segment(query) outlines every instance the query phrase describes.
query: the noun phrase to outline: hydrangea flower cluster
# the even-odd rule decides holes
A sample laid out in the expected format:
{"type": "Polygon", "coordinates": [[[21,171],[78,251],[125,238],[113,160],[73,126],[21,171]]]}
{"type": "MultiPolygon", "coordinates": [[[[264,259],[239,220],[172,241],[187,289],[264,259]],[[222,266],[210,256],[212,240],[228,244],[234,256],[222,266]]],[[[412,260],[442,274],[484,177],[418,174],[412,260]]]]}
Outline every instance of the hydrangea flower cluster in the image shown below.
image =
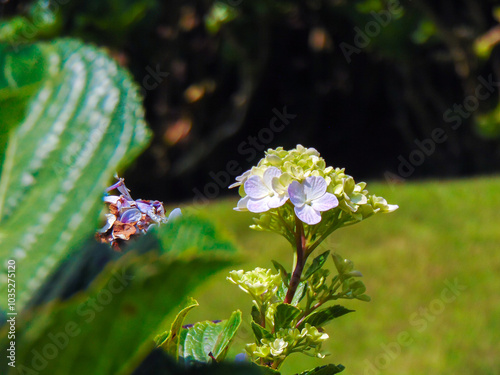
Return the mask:
{"type": "Polygon", "coordinates": [[[240,271],[231,271],[228,280],[237,285],[253,298],[252,319],[251,325],[255,335],[255,343],[247,344],[245,351],[255,362],[276,368],[291,354],[297,352],[320,358],[326,356],[321,351],[322,343],[330,337],[323,331],[323,326],[335,318],[353,311],[337,305],[327,307],[327,302],[342,299],[356,299],[367,302],[371,299],[365,294],[366,288],[361,280],[357,279],[363,276],[359,271],[355,270],[353,262],[336,254],[331,255],[338,274],[332,276],[330,271],[323,267],[331,252],[327,251],[314,259],[307,269],[295,297],[289,302],[285,302],[285,296],[290,285],[290,276],[279,263],[273,261],[278,274],[273,274],[271,270],[259,268],[248,272],[240,271]]]}
{"type": "Polygon", "coordinates": [[[168,218],[165,215],[165,210],[162,202],[154,200],[133,199],[130,194],[130,190],[125,186],[124,179],[117,177],[118,181],[106,189],[108,193],[113,190],[117,190],[122,194],[118,195],[108,195],[103,198],[104,202],[108,204],[109,214],[106,214],[106,224],[96,234],[96,238],[101,242],[110,244],[114,249],[119,251],[122,243],[129,240],[134,237],[144,234],[152,227],[169,221],[182,214],[179,208],[174,209],[170,214],[168,218]]]}
{"type": "Polygon", "coordinates": [[[321,353],[321,346],[329,337],[328,333],[320,332],[317,328],[306,323],[304,328],[300,330],[296,328],[281,329],[275,334],[276,338],[268,339],[265,338],[261,339],[259,345],[255,343],[247,344],[245,350],[250,357],[254,360],[258,360],[262,359],[265,362],[270,362],[279,363],[284,360],[287,356],[295,352],[308,353],[312,351],[312,355],[319,358],[324,358],[325,354],[321,353]]]}
{"type": "Polygon", "coordinates": [[[276,291],[281,283],[281,279],[280,274],[272,274],[272,270],[257,267],[257,268],[251,271],[245,272],[243,270],[231,271],[228,280],[237,285],[245,292],[251,295],[256,305],[259,306],[266,302],[275,295],[276,291]]]}
{"type": "Polygon", "coordinates": [[[236,178],[236,182],[230,188],[239,187],[240,199],[235,210],[240,211],[248,211],[260,214],[252,228],[277,232],[283,235],[293,244],[297,217],[306,226],[315,226],[308,233],[308,241],[323,238],[336,229],[359,222],[377,213],[391,212],[397,209],[398,205],[391,205],[383,198],[372,195],[365,189],[366,183],[362,182],[358,183],[342,169],[328,166],[317,150],[297,145],[295,149],[287,151],[281,147],[268,150],[258,164],[236,178]]]}

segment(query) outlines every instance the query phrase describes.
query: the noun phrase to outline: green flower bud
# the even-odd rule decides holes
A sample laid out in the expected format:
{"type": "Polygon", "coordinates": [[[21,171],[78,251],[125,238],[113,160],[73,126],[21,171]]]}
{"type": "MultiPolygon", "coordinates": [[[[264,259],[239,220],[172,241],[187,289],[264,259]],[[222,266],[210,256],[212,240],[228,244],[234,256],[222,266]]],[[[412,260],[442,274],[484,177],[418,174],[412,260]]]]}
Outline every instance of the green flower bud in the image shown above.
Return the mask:
{"type": "Polygon", "coordinates": [[[330,337],[327,333],[321,332],[315,327],[310,325],[309,323],[306,323],[304,328],[302,330],[301,335],[306,338],[306,341],[308,345],[312,347],[319,346],[326,340],[330,337]]]}
{"type": "Polygon", "coordinates": [[[247,272],[242,270],[234,271],[234,270],[229,273],[230,275],[227,279],[238,286],[247,293],[248,293],[259,300],[257,302],[263,303],[270,299],[275,293],[281,282],[281,278],[279,274],[271,274],[272,271],[268,269],[256,268],[255,270],[247,272]]]}

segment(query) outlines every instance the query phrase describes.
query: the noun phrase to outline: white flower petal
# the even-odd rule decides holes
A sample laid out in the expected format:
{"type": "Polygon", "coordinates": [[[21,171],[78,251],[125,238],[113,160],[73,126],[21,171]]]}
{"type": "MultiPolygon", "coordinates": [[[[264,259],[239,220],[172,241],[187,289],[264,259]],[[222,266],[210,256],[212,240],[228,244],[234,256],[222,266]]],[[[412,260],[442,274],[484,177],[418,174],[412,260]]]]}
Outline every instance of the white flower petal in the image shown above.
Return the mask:
{"type": "Polygon", "coordinates": [[[232,208],[236,211],[248,211],[247,204],[250,198],[249,196],[245,196],[238,201],[237,206],[238,207],[232,208]]]}
{"type": "Polygon", "coordinates": [[[302,184],[301,184],[297,181],[292,181],[288,188],[288,192],[291,202],[297,207],[302,207],[306,201],[306,197],[304,192],[304,188],[302,184]]]}
{"type": "Polygon", "coordinates": [[[269,210],[269,206],[268,204],[269,200],[269,196],[264,198],[258,199],[254,199],[250,198],[248,201],[247,206],[248,210],[255,213],[260,213],[265,212],[269,210]]]}
{"type": "Polygon", "coordinates": [[[388,207],[386,211],[387,212],[389,213],[394,211],[398,209],[400,207],[397,205],[388,204],[387,207],[388,207]]]}
{"type": "Polygon", "coordinates": [[[295,212],[298,218],[305,223],[310,225],[314,225],[320,222],[321,220],[321,216],[319,212],[315,210],[310,206],[306,204],[301,207],[295,207],[295,212]]]}
{"type": "Polygon", "coordinates": [[[327,186],[326,182],[324,178],[319,176],[311,176],[307,177],[303,184],[304,186],[304,192],[308,200],[313,200],[318,198],[322,196],[326,193],[327,186]]]}
{"type": "Polygon", "coordinates": [[[272,185],[272,181],[275,177],[279,178],[281,176],[282,172],[278,168],[274,167],[270,167],[268,168],[267,168],[263,175],[263,179],[264,183],[269,190],[273,189],[272,185]]]}
{"type": "Polygon", "coordinates": [[[319,198],[312,201],[311,204],[312,208],[316,210],[317,211],[326,211],[338,206],[338,199],[333,194],[329,193],[325,193],[324,195],[319,198]]]}
{"type": "Polygon", "coordinates": [[[269,195],[269,189],[265,185],[261,177],[257,176],[252,176],[244,183],[244,188],[247,195],[251,198],[256,199],[260,199],[265,197],[269,195]]]}

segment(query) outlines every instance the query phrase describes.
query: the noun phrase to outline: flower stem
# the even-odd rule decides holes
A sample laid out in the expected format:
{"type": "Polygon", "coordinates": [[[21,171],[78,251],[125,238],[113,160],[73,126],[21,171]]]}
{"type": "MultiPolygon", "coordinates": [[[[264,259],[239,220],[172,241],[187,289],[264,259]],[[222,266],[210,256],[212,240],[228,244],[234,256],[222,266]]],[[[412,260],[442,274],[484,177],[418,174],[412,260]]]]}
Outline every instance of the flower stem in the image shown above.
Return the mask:
{"type": "Polygon", "coordinates": [[[304,232],[304,228],[302,222],[296,215],[295,217],[296,226],[295,231],[295,237],[296,255],[294,267],[295,267],[291,277],[289,286],[284,302],[290,304],[292,301],[298,287],[305,263],[307,257],[305,256],[306,252],[306,238],[304,232]]]}

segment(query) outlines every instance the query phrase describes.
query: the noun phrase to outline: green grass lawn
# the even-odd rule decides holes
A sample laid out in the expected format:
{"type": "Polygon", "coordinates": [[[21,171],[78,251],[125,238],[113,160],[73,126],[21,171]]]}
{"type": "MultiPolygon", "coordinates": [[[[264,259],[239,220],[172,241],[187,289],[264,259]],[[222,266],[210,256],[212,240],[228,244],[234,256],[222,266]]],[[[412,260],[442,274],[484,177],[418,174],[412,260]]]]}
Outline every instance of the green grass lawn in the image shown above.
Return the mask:
{"type": "MultiPolygon", "coordinates": [[[[377,215],[359,224],[334,233],[324,245],[323,249],[331,249],[354,261],[355,267],[363,273],[368,295],[372,297],[372,302],[348,301],[342,304],[357,311],[338,319],[326,327],[331,338],[324,348],[332,354],[323,361],[295,353],[282,368],[284,374],[293,373],[330,362],[343,364],[346,368],[344,373],[365,375],[384,374],[500,374],[500,305],[498,295],[500,288],[500,178],[480,178],[450,181],[436,181],[406,184],[391,187],[386,184],[373,183],[368,185],[370,192],[384,196],[391,203],[400,205],[400,209],[393,213],[377,215]]],[[[237,200],[221,200],[206,207],[203,212],[224,227],[241,249],[242,263],[236,268],[249,270],[259,266],[271,268],[271,259],[275,259],[291,268],[291,250],[287,242],[276,234],[249,230],[252,214],[232,211],[237,200]]],[[[226,274],[219,274],[194,295],[202,305],[187,318],[197,320],[226,318],[235,309],[242,308],[248,322],[250,299],[234,285],[225,280],[226,274]]],[[[253,340],[247,323],[242,327],[234,346],[236,350],[253,340]]],[[[328,267],[333,269],[333,262],[329,261],[328,267]]]]}

